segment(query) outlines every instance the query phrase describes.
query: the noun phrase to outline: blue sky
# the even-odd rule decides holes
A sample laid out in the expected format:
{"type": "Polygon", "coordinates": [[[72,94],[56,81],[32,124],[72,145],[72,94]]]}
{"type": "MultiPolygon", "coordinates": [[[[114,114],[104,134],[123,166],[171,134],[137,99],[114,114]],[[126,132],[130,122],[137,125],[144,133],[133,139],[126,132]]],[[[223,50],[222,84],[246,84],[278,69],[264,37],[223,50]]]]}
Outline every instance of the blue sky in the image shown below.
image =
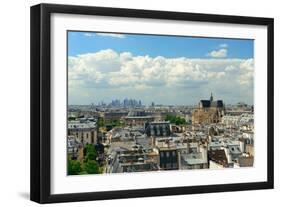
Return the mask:
{"type": "Polygon", "coordinates": [[[227,103],[245,102],[253,105],[254,47],[254,41],[243,39],[211,38],[186,37],[178,36],[143,35],[84,32],[68,32],[68,72],[69,104],[84,104],[97,103],[103,101],[107,103],[114,99],[134,98],[146,104],[153,102],[158,104],[187,105],[197,104],[200,99],[207,99],[212,91],[216,99],[223,99],[227,103]]]}
{"type": "Polygon", "coordinates": [[[73,56],[80,54],[97,52],[101,50],[110,48],[118,52],[125,52],[129,51],[134,55],[148,55],[152,57],[160,56],[169,57],[177,57],[200,58],[208,58],[207,54],[211,51],[218,50],[220,45],[226,44],[228,48],[228,58],[253,58],[253,40],[237,39],[215,38],[203,38],[176,36],[150,35],[143,35],[125,34],[119,38],[107,36],[102,36],[92,32],[68,32],[68,55],[73,56]]]}

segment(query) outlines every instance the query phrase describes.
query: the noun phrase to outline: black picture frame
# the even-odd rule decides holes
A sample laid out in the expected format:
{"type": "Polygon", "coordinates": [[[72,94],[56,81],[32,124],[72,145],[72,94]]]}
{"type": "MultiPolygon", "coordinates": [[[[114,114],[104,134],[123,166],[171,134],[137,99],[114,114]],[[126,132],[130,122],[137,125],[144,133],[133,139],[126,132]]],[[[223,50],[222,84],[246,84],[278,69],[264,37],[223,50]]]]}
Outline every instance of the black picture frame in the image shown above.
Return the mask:
{"type": "Polygon", "coordinates": [[[268,18],[220,15],[163,11],[141,10],[118,8],[112,8],[81,6],[48,4],[40,4],[31,7],[31,34],[30,38],[31,46],[31,54],[30,58],[31,66],[31,142],[30,160],[31,164],[30,172],[30,200],[41,203],[81,201],[111,199],[157,196],[203,193],[234,191],[265,189],[272,189],[274,186],[274,148],[273,144],[274,128],[274,63],[274,51],[273,47],[274,41],[274,19],[268,18]],[[267,61],[267,73],[268,77],[267,84],[267,102],[268,106],[267,129],[267,182],[256,182],[232,184],[206,185],[202,186],[177,187],[145,189],[97,192],[76,193],[72,194],[51,194],[50,171],[51,167],[50,154],[51,145],[50,141],[51,117],[50,111],[51,103],[51,92],[50,49],[50,34],[51,30],[50,15],[53,13],[59,13],[124,17],[145,18],[171,20],[191,21],[198,22],[243,24],[254,25],[262,25],[267,26],[267,61]]]}

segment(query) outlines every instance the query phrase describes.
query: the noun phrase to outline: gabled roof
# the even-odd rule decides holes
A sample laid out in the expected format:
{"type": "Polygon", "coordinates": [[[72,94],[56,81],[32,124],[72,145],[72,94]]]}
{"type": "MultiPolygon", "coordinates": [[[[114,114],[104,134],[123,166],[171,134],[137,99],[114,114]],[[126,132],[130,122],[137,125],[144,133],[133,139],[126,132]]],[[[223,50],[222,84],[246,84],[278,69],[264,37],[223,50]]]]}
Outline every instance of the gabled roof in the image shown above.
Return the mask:
{"type": "Polygon", "coordinates": [[[213,107],[221,107],[219,108],[223,107],[223,102],[222,100],[212,101],[212,102],[209,100],[200,100],[200,102],[204,108],[213,107]]]}
{"type": "Polygon", "coordinates": [[[203,107],[210,107],[210,103],[211,105],[210,100],[200,100],[200,102],[201,102],[203,107]]]}
{"type": "Polygon", "coordinates": [[[220,150],[212,150],[208,152],[209,158],[211,160],[219,164],[224,166],[224,167],[228,166],[228,161],[224,150],[222,149],[220,150]]]}
{"type": "Polygon", "coordinates": [[[211,106],[214,107],[223,107],[223,101],[222,100],[219,100],[211,102],[211,106]]]}

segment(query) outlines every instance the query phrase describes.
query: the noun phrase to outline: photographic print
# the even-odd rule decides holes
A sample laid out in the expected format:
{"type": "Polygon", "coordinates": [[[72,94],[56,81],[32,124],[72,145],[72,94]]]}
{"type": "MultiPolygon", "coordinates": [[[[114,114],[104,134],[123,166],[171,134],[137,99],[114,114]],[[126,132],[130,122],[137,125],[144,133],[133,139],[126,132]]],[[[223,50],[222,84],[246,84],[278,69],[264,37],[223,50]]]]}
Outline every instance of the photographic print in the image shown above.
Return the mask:
{"type": "Polygon", "coordinates": [[[50,4],[39,4],[31,7],[30,38],[31,119],[30,144],[30,200],[40,203],[46,203],[113,199],[236,191],[267,189],[274,189],[274,49],[274,18],[165,11],[50,4]]]}
{"type": "Polygon", "coordinates": [[[217,38],[147,34],[135,34],[82,31],[67,31],[67,74],[68,78],[67,87],[68,98],[67,121],[67,175],[149,172],[175,170],[223,169],[230,168],[254,167],[254,152],[254,39],[217,38]]]}

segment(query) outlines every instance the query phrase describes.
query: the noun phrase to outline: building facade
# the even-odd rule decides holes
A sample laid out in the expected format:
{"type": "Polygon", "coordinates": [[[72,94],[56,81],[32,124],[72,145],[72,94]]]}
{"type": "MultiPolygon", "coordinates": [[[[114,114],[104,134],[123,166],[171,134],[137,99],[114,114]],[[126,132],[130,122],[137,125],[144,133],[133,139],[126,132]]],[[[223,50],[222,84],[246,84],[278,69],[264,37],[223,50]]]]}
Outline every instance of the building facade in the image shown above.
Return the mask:
{"type": "Polygon", "coordinates": [[[130,111],[126,117],[124,117],[125,124],[129,126],[145,126],[143,125],[147,122],[151,122],[154,121],[154,117],[151,116],[146,114],[145,111],[141,110],[133,110],[135,111],[130,111]]]}
{"type": "Polygon", "coordinates": [[[76,139],[75,140],[84,145],[85,144],[97,144],[97,127],[96,122],[94,122],[87,120],[77,120],[73,121],[69,121],[68,124],[68,136],[72,136],[76,139]]]}
{"type": "Polygon", "coordinates": [[[171,131],[170,122],[164,121],[160,122],[153,122],[145,123],[145,132],[147,136],[162,137],[169,136],[171,135],[171,131]]]}
{"type": "Polygon", "coordinates": [[[200,100],[200,101],[197,108],[193,110],[192,115],[192,124],[205,124],[218,123],[220,122],[222,117],[224,114],[224,105],[222,100],[213,101],[213,97],[212,93],[211,96],[209,100],[200,100]]]}

